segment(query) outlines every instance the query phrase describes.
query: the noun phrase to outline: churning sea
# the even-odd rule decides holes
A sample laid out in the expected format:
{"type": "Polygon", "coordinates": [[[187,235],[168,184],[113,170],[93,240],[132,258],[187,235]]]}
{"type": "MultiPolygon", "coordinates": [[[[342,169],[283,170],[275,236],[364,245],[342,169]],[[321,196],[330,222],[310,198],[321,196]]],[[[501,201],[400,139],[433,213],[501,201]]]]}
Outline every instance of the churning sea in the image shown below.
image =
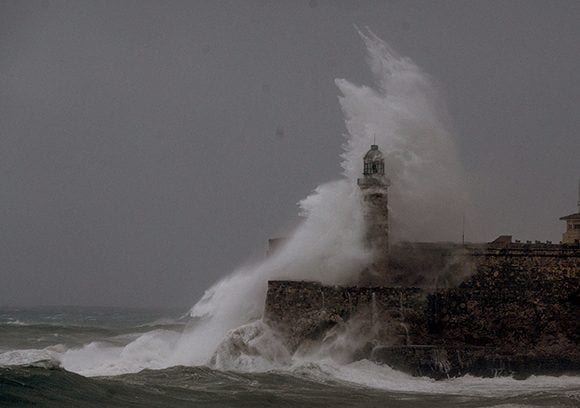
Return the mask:
{"type": "Polygon", "coordinates": [[[237,372],[216,370],[206,366],[168,366],[163,368],[155,361],[157,342],[147,342],[147,353],[138,347],[140,338],[154,338],[166,345],[187,329],[188,321],[183,310],[143,310],[112,308],[47,307],[43,308],[0,308],[0,406],[83,407],[414,407],[580,407],[580,377],[531,377],[525,380],[502,377],[487,379],[468,377],[437,381],[426,378],[415,378],[369,361],[340,364],[327,361],[304,361],[282,369],[237,372]],[[117,367],[108,371],[109,361],[120,361],[138,360],[138,364],[119,371],[117,367]]]}

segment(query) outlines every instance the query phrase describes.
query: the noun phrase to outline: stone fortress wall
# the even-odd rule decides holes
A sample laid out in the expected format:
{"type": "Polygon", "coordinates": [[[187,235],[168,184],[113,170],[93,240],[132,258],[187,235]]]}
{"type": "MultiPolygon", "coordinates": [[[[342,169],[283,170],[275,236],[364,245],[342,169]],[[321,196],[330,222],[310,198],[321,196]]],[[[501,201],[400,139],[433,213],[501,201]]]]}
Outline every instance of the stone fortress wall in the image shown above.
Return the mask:
{"type": "Polygon", "coordinates": [[[392,249],[388,281],[379,286],[325,286],[315,282],[269,281],[264,317],[268,323],[284,333],[291,351],[299,351],[301,347],[325,338],[331,330],[346,330],[356,322],[358,337],[367,336],[351,358],[369,358],[418,375],[430,375],[436,378],[467,373],[494,375],[502,371],[520,373],[556,373],[580,370],[580,246],[537,244],[473,245],[417,243],[396,245],[392,249]],[[461,276],[461,282],[450,279],[461,276]]]}

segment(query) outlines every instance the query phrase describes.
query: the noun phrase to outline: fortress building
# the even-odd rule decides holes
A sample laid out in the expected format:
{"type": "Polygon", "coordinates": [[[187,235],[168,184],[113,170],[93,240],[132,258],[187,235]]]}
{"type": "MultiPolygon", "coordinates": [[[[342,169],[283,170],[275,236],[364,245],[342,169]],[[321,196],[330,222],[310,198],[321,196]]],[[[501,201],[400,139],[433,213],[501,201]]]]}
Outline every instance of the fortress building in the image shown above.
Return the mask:
{"type": "MultiPolygon", "coordinates": [[[[340,357],[354,360],[367,359],[416,375],[440,378],[469,374],[480,376],[550,374],[580,374],[580,196],[578,212],[561,218],[568,225],[561,244],[537,241],[513,242],[511,235],[502,235],[491,243],[389,242],[388,197],[389,180],[385,175],[384,158],[377,145],[373,145],[363,158],[363,175],[358,180],[366,229],[364,241],[372,256],[355,286],[326,285],[311,281],[269,281],[263,320],[280,334],[291,353],[322,343],[341,333],[347,335],[356,326],[356,346],[349,355],[340,357]]],[[[271,252],[284,243],[280,238],[270,241],[271,252]]]]}
{"type": "Polygon", "coordinates": [[[389,180],[385,175],[385,168],[383,156],[377,145],[373,144],[370,149],[363,158],[363,177],[358,179],[357,182],[362,194],[364,219],[366,228],[365,240],[365,244],[371,251],[373,255],[373,262],[369,271],[371,275],[375,275],[380,271],[384,270],[387,261],[389,242],[388,209],[388,188],[390,184],[389,180]]]}
{"type": "Polygon", "coordinates": [[[579,180],[578,191],[578,212],[573,214],[568,215],[560,218],[560,220],[566,221],[566,230],[563,235],[562,243],[567,244],[580,244],[580,182],[579,180]]]}

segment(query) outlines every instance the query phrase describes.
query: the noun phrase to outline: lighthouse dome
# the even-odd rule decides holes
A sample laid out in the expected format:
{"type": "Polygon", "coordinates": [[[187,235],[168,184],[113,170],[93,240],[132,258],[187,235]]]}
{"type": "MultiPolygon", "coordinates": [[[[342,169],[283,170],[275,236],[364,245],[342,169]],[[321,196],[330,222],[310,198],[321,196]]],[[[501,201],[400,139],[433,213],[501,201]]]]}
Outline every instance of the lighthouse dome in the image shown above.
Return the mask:
{"type": "Polygon", "coordinates": [[[370,149],[365,155],[363,159],[364,164],[363,173],[365,175],[384,175],[384,160],[382,152],[378,149],[378,145],[373,144],[370,149]]]}
{"type": "Polygon", "coordinates": [[[381,151],[378,149],[378,145],[373,144],[368,152],[365,154],[364,159],[365,161],[368,160],[372,161],[377,160],[383,160],[383,156],[381,151]]]}

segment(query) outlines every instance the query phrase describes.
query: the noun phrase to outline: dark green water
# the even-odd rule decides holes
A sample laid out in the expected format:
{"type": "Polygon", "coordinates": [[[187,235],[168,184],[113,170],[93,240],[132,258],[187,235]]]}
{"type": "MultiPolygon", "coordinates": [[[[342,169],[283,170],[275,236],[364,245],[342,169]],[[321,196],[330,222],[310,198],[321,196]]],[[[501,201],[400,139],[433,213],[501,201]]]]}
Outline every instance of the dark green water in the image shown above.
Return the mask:
{"type": "Polygon", "coordinates": [[[185,323],[182,317],[186,311],[181,309],[157,310],[98,307],[35,307],[33,308],[8,308],[0,309],[0,352],[17,349],[38,349],[55,345],[63,345],[68,347],[79,346],[91,341],[103,341],[122,344],[126,343],[128,338],[134,338],[141,334],[155,329],[182,330],[185,323]]]}
{"type": "Polygon", "coordinates": [[[201,367],[177,367],[161,370],[146,370],[140,373],[109,377],[88,378],[57,368],[25,367],[0,368],[0,406],[19,406],[34,405],[50,407],[76,406],[91,407],[183,407],[187,406],[204,407],[326,407],[331,406],[354,407],[483,407],[514,406],[553,407],[579,407],[580,395],[578,391],[562,391],[561,395],[547,391],[529,392],[508,396],[480,396],[395,392],[363,387],[336,381],[320,381],[283,373],[243,373],[223,372],[201,367]]]}
{"type": "Polygon", "coordinates": [[[61,358],[65,363],[90,368],[90,364],[100,364],[116,352],[128,359],[139,357],[139,364],[155,366],[155,343],[144,352],[140,349],[135,353],[135,343],[152,333],[159,333],[161,339],[177,337],[186,324],[180,317],[183,311],[145,311],[116,309],[39,308],[0,310],[0,406],[83,407],[344,407],[580,407],[580,379],[568,377],[535,377],[522,381],[506,378],[486,379],[466,378],[437,382],[428,379],[414,378],[366,361],[344,366],[323,362],[302,362],[289,368],[262,372],[237,372],[213,370],[207,367],[172,367],[161,369],[147,369],[129,374],[86,377],[61,368],[61,358]],[[49,361],[35,361],[47,356],[49,361]]]}

